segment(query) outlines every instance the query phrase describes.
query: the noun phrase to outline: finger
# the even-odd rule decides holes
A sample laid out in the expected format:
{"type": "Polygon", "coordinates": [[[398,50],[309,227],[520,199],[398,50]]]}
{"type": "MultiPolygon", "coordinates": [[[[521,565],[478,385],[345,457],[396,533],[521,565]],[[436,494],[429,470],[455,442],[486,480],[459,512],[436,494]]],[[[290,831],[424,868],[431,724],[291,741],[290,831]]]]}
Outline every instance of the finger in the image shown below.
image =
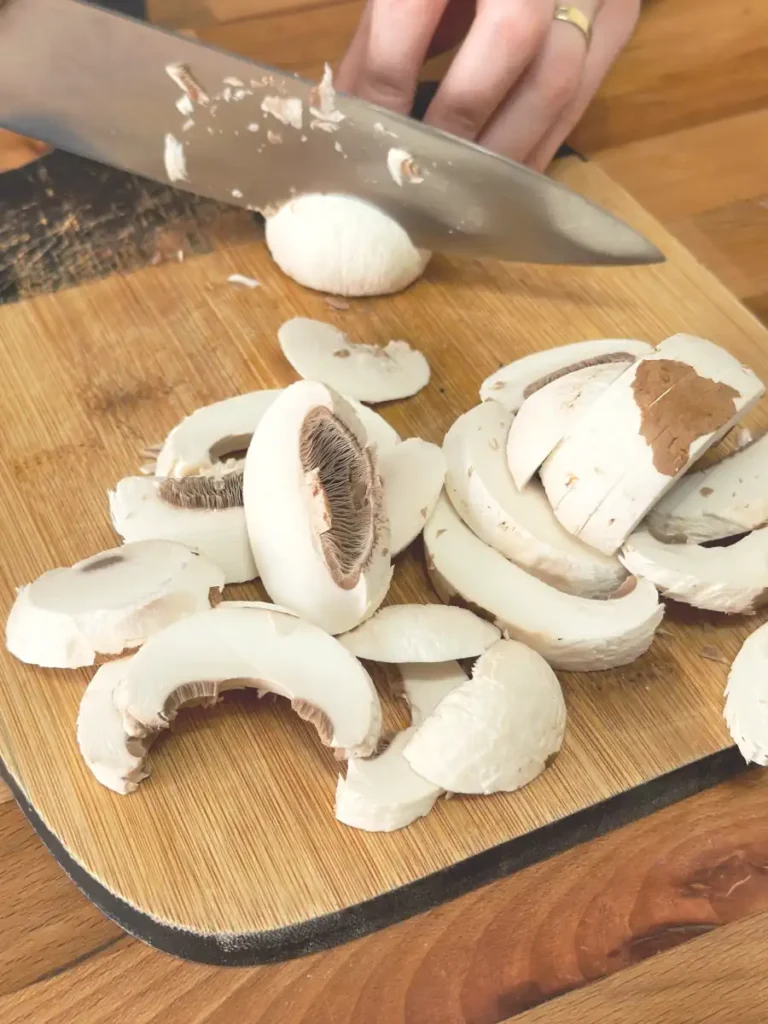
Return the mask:
{"type": "Polygon", "coordinates": [[[483,0],[477,4],[477,15],[463,44],[454,58],[426,115],[426,122],[456,135],[472,139],[476,137],[517,80],[534,58],[546,35],[553,7],[547,0],[483,0]]]}
{"type": "Polygon", "coordinates": [[[335,86],[342,92],[353,93],[355,84],[358,78],[365,59],[369,43],[370,27],[373,0],[368,0],[365,6],[354,35],[340,63],[334,78],[335,86]]]}

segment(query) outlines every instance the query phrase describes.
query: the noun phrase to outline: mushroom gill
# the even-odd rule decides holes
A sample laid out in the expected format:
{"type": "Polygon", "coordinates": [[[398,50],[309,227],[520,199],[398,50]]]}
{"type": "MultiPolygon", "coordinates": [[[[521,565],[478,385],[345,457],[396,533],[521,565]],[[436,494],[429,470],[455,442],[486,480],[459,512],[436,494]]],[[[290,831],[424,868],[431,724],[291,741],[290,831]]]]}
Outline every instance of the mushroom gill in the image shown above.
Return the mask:
{"type": "Polygon", "coordinates": [[[243,506],[243,471],[238,470],[219,477],[205,476],[191,476],[178,479],[169,477],[162,480],[158,489],[158,494],[161,499],[173,507],[187,509],[217,510],[243,506]]]}

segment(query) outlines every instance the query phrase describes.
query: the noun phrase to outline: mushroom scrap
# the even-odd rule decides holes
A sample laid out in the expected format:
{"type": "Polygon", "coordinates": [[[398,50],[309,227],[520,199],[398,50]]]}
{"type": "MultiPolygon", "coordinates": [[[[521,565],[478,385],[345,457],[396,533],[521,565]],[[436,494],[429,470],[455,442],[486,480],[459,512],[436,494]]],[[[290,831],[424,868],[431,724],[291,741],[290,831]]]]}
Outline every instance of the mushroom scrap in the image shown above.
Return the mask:
{"type": "Polygon", "coordinates": [[[768,671],[768,624],[764,624],[746,639],[731,666],[725,691],[724,718],[730,734],[746,761],[768,767],[768,687],[765,682],[768,671]]]}

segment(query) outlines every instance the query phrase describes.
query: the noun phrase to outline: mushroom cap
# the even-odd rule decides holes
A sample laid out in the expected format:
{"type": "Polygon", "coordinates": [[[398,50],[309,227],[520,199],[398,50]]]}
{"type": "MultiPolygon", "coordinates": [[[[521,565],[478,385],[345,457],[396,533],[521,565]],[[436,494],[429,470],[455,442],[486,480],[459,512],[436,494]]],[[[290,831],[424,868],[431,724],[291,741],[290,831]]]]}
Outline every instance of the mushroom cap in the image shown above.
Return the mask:
{"type": "Polygon", "coordinates": [[[403,290],[423,273],[431,254],[415,247],[397,222],[375,207],[354,197],[330,194],[307,194],[289,201],[266,220],[265,238],[272,257],[285,274],[306,287],[319,291],[350,297],[383,295],[403,290]]]}
{"type": "Polygon", "coordinates": [[[452,793],[488,794],[519,789],[540,774],[562,745],[566,722],[566,709],[560,685],[552,669],[539,654],[522,644],[509,640],[500,640],[476,662],[472,678],[448,694],[418,728],[402,754],[417,774],[452,793]]]}
{"type": "Polygon", "coordinates": [[[745,641],[731,666],[725,691],[724,718],[730,734],[746,761],[768,767],[768,686],[765,681],[768,674],[768,624],[764,624],[753,632],[745,641]]]}
{"type": "Polygon", "coordinates": [[[375,615],[353,630],[339,637],[340,642],[358,658],[381,663],[442,662],[478,657],[501,637],[499,629],[466,609],[441,605],[404,604],[389,606],[378,611],[375,615]]]}
{"type": "Polygon", "coordinates": [[[414,349],[405,341],[390,341],[385,347],[352,342],[347,335],[332,325],[324,322],[298,317],[285,322],[278,331],[279,342],[286,359],[302,378],[319,381],[332,387],[341,394],[350,396],[360,401],[374,403],[401,399],[414,395],[428,384],[430,377],[430,366],[422,353],[414,349]]]}
{"type": "Polygon", "coordinates": [[[392,558],[405,550],[421,532],[439,497],[445,479],[445,458],[441,447],[418,438],[409,438],[380,454],[379,466],[384,492],[385,504],[390,525],[390,543],[392,558]]]}

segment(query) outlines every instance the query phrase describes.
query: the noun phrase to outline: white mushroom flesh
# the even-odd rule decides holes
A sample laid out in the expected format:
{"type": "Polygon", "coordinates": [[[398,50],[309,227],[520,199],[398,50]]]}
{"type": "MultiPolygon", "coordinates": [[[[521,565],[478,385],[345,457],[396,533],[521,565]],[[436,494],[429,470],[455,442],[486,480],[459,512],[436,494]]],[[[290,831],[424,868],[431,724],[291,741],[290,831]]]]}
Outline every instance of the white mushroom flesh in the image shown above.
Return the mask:
{"type": "Polygon", "coordinates": [[[499,629],[466,609],[436,605],[401,604],[384,608],[354,630],[339,637],[340,642],[356,657],[376,662],[391,663],[424,662],[441,662],[478,657],[501,637],[499,629]]]}
{"type": "Polygon", "coordinates": [[[753,632],[745,641],[731,666],[725,691],[724,717],[729,733],[747,762],[768,766],[768,623],[753,632]]]}
{"type": "Polygon", "coordinates": [[[436,663],[403,663],[399,665],[403,695],[409,705],[412,725],[416,726],[422,723],[434,710],[443,698],[468,680],[467,674],[459,663],[454,661],[436,663]]]}
{"type": "Polygon", "coordinates": [[[419,438],[409,438],[382,452],[379,459],[379,468],[383,485],[386,510],[390,525],[390,545],[393,558],[410,545],[421,532],[437,501],[443,486],[445,475],[445,457],[440,447],[419,438]]]}

